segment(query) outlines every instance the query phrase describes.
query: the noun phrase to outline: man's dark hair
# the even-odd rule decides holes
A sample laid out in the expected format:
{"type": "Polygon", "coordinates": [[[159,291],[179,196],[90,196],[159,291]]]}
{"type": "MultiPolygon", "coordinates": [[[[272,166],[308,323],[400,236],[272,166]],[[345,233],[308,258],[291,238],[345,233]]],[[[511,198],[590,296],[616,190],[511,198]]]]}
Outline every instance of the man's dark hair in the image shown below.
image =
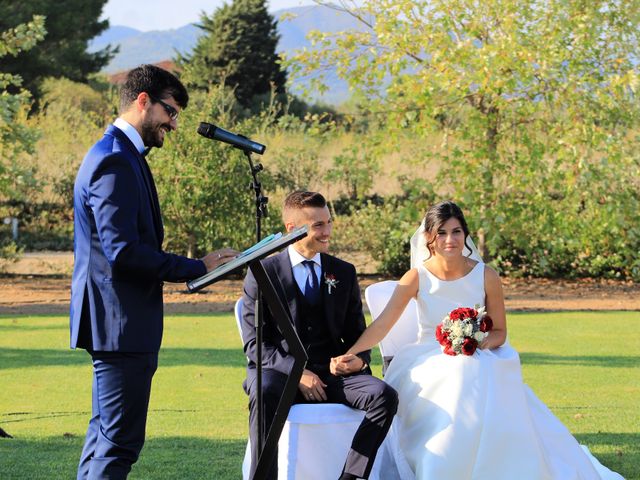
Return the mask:
{"type": "Polygon", "coordinates": [[[466,220],[462,211],[458,205],[451,201],[443,201],[432,206],[428,209],[424,218],[425,238],[427,247],[431,252],[433,244],[435,243],[438,229],[451,218],[455,218],[459,221],[465,236],[465,245],[470,252],[467,256],[471,255],[472,250],[467,243],[470,232],[466,220]]]}
{"type": "Polygon", "coordinates": [[[168,71],[154,65],[144,64],[128,72],[126,79],[120,89],[120,112],[126,111],[131,103],[135,101],[138,96],[141,92],[146,92],[151,96],[158,99],[165,99],[172,96],[178,105],[183,109],[187,107],[189,97],[186,89],[177,77],[168,71]]]}
{"type": "Polygon", "coordinates": [[[307,207],[324,208],[327,204],[326,200],[323,195],[317,192],[301,191],[294,191],[285,197],[284,205],[284,209],[301,209],[307,207]]]}
{"type": "Polygon", "coordinates": [[[295,191],[289,194],[288,194],[284,201],[282,215],[283,222],[286,224],[293,210],[300,210],[306,207],[320,208],[324,208],[327,204],[326,200],[323,195],[317,192],[301,191],[295,191]]]}

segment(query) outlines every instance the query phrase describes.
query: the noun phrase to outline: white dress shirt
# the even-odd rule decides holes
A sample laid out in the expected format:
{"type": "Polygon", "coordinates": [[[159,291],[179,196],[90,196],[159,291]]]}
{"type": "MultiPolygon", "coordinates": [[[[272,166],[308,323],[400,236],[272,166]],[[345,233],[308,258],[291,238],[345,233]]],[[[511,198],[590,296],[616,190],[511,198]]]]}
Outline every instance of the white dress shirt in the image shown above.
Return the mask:
{"type": "Polygon", "coordinates": [[[136,129],[130,124],[119,116],[113,123],[113,125],[120,129],[131,141],[139,152],[142,154],[145,150],[145,146],[143,141],[140,135],[136,129]]]}
{"type": "Polygon", "coordinates": [[[321,260],[320,253],[317,253],[313,258],[309,259],[306,258],[295,250],[292,245],[288,245],[288,251],[292,267],[294,278],[300,290],[304,295],[305,291],[305,287],[309,273],[309,271],[302,262],[308,260],[314,261],[314,268],[318,282],[320,282],[321,274],[321,260]]]}

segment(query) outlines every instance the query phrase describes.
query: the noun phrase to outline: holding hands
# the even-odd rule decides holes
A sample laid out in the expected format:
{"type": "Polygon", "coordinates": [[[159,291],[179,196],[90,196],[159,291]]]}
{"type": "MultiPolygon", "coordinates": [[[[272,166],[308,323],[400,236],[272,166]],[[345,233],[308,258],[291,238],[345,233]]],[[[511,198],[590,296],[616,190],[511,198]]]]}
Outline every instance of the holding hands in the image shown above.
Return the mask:
{"type": "Polygon", "coordinates": [[[338,376],[344,376],[359,372],[365,368],[366,364],[361,358],[353,354],[345,354],[331,359],[330,370],[331,374],[338,376]]]}
{"type": "MultiPolygon", "coordinates": [[[[318,402],[327,400],[327,396],[325,390],[326,385],[316,373],[306,369],[303,372],[298,388],[303,396],[308,401],[314,401],[318,402]]],[[[361,358],[353,354],[345,354],[331,359],[330,368],[330,373],[335,376],[345,376],[359,372],[365,368],[366,364],[361,358]]]]}

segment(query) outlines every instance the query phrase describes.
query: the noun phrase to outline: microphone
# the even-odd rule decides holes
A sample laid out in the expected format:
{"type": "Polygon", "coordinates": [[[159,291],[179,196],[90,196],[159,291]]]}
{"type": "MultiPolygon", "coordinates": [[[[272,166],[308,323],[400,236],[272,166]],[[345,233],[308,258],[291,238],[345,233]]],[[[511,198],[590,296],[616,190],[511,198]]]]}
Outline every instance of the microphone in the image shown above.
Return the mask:
{"type": "Polygon", "coordinates": [[[211,124],[205,122],[201,122],[197,130],[199,134],[207,138],[230,144],[239,149],[252,152],[261,155],[265,152],[266,146],[253,141],[241,135],[235,134],[211,124]]]}

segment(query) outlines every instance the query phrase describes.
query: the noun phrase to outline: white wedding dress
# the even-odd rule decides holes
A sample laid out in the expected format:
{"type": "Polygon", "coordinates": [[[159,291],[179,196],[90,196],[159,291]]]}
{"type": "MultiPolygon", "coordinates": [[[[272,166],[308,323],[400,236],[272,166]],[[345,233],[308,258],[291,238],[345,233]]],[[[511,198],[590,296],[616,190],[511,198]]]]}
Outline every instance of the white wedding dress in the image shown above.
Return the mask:
{"type": "Polygon", "coordinates": [[[435,338],[435,329],[447,313],[458,307],[482,306],[485,302],[484,279],[484,263],[478,263],[469,274],[457,280],[443,282],[432,274],[422,265],[418,265],[419,289],[417,297],[419,325],[418,343],[408,345],[396,354],[385,375],[385,380],[399,392],[399,408],[392,427],[379,452],[370,478],[382,480],[464,480],[469,479],[492,480],[547,480],[623,479],[618,473],[611,472],[580,446],[567,429],[523,382],[518,353],[506,343],[495,350],[478,350],[471,356],[451,356],[443,354],[435,338]]]}

